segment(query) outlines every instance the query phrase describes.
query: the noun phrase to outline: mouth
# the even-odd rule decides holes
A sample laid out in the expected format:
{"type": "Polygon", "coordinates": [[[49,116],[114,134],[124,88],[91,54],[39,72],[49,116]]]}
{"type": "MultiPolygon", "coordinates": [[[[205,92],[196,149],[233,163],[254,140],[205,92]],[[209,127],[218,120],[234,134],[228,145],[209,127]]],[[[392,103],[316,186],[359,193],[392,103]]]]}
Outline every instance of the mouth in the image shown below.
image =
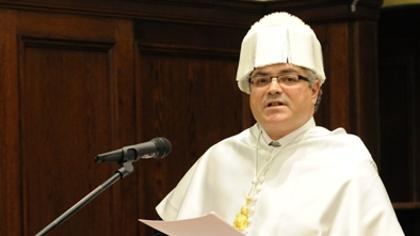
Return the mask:
{"type": "Polygon", "coordinates": [[[281,106],[285,105],[285,104],[279,101],[271,101],[273,102],[269,102],[266,107],[272,107],[281,106]]]}

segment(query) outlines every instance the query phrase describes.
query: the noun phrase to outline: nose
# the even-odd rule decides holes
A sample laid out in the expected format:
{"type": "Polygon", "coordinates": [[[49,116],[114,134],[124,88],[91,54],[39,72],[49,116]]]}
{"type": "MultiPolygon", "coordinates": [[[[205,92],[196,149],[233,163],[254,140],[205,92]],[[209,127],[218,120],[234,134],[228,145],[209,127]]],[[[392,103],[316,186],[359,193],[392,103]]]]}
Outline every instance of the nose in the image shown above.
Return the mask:
{"type": "Polygon", "coordinates": [[[272,77],[271,79],[271,83],[269,84],[268,93],[271,94],[278,94],[282,93],[282,88],[277,78],[278,77],[272,77]]]}

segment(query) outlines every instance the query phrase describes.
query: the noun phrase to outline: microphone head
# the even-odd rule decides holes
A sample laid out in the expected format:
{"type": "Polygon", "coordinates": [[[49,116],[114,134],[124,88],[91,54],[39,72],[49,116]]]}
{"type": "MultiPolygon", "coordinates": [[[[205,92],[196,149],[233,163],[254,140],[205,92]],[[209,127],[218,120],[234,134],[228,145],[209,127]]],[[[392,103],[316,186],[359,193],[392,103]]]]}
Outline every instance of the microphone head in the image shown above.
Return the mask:
{"type": "Polygon", "coordinates": [[[150,141],[154,143],[158,152],[157,155],[158,158],[163,158],[165,157],[171,152],[172,148],[171,142],[167,139],[163,137],[156,137],[158,138],[154,138],[150,141]]]}

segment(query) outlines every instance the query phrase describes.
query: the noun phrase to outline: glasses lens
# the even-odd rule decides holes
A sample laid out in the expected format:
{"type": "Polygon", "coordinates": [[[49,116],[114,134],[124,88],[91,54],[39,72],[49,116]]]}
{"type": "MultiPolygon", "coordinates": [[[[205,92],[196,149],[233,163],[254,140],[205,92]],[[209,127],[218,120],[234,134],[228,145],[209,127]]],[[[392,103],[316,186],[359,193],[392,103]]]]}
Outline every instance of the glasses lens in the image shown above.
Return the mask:
{"type": "Polygon", "coordinates": [[[286,74],[288,75],[283,75],[278,77],[277,81],[280,81],[282,84],[287,85],[293,85],[299,82],[299,76],[295,74],[286,74]]]}
{"type": "Polygon", "coordinates": [[[253,84],[257,87],[263,87],[267,85],[271,82],[271,78],[268,76],[259,76],[255,77],[251,80],[253,84]]]}
{"type": "Polygon", "coordinates": [[[276,78],[277,83],[289,86],[297,84],[301,80],[307,80],[307,79],[297,74],[285,74],[276,76],[262,75],[258,75],[251,77],[250,82],[253,86],[258,87],[263,87],[267,86],[271,83],[273,78],[276,78]]]}

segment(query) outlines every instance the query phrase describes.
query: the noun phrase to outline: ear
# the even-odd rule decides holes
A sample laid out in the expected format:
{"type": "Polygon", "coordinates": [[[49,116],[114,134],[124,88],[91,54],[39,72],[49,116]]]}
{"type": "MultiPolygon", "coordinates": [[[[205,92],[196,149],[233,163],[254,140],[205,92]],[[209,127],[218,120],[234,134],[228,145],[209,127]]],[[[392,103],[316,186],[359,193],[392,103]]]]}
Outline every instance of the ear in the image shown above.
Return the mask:
{"type": "Polygon", "coordinates": [[[317,101],[320,90],[321,85],[320,83],[320,79],[319,81],[318,79],[314,81],[311,87],[312,96],[311,94],[312,99],[312,103],[315,105],[317,101]]]}

